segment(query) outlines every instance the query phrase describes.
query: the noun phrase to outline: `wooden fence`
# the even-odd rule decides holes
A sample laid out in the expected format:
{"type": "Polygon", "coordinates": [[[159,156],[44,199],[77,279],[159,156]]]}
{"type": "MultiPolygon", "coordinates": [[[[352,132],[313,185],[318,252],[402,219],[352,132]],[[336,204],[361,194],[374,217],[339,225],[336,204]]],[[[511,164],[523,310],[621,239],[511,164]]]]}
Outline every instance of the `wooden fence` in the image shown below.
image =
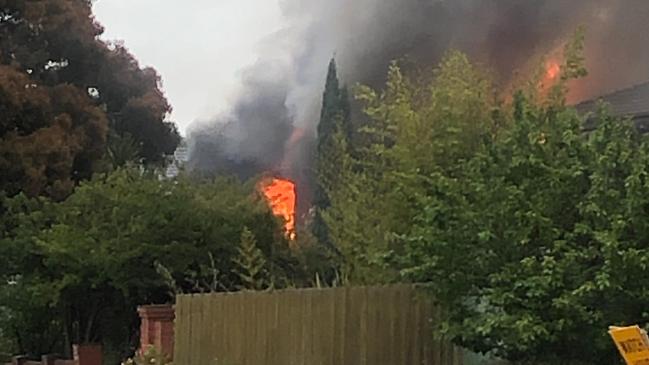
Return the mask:
{"type": "Polygon", "coordinates": [[[432,325],[435,321],[437,312],[429,300],[412,286],[400,286],[293,290],[266,292],[247,292],[227,294],[185,295],[177,297],[175,331],[174,364],[181,365],[417,365],[462,365],[462,351],[449,344],[433,340],[432,325]]]}

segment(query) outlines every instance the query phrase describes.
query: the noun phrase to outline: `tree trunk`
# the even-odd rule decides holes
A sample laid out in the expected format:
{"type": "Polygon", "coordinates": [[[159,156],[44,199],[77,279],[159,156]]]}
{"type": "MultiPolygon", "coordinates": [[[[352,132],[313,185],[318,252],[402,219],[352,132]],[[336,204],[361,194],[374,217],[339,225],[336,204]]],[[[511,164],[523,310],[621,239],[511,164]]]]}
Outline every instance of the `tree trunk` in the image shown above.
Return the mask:
{"type": "Polygon", "coordinates": [[[90,311],[88,317],[85,330],[84,337],[84,343],[88,344],[89,343],[93,340],[92,335],[92,331],[99,308],[99,302],[96,300],[94,300],[90,311]]]}

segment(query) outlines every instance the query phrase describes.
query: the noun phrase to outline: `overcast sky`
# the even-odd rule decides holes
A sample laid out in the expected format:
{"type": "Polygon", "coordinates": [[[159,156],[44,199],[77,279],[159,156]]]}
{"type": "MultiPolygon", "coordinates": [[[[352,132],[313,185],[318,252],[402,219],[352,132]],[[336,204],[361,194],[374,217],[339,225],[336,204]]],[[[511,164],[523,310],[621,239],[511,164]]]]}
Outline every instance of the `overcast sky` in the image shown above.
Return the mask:
{"type": "Polygon", "coordinates": [[[238,71],[256,60],[255,47],[263,37],[276,31],[281,27],[281,14],[277,0],[98,0],[94,7],[95,16],[106,28],[104,39],[123,40],[142,65],[155,67],[162,76],[164,90],[173,107],[172,120],[176,121],[183,134],[193,121],[208,118],[225,109],[228,104],[228,97],[237,91],[238,83],[238,71]]]}

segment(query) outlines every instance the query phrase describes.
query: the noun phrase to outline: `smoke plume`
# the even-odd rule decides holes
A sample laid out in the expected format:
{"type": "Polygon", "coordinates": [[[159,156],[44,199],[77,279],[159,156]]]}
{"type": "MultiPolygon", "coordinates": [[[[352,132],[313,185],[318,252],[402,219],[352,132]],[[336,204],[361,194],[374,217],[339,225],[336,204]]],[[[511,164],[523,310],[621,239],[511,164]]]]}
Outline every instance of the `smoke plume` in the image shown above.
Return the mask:
{"type": "Polygon", "coordinates": [[[216,117],[210,122],[195,126],[190,134],[191,164],[196,169],[237,174],[245,178],[270,170],[301,182],[308,174],[328,60],[335,55],[342,81],[348,84],[363,83],[379,87],[391,60],[405,57],[419,65],[434,65],[449,48],[459,49],[492,71],[500,84],[505,85],[515,77],[516,70],[522,71],[545,54],[556,51],[581,24],[587,28],[587,65],[592,75],[575,86],[574,102],[649,79],[649,46],[645,38],[649,31],[649,0],[344,0],[285,0],[281,4],[286,26],[283,30],[269,36],[261,45],[258,62],[246,68],[242,74],[242,89],[229,113],[216,117]]]}

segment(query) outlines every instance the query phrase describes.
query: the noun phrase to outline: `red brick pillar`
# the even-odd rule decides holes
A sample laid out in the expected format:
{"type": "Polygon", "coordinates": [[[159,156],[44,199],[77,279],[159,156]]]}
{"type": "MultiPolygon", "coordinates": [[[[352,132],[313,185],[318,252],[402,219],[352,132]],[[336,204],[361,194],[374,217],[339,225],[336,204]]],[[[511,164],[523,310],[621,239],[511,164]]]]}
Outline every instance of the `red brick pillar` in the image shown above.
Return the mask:
{"type": "Polygon", "coordinates": [[[173,359],[174,335],[174,323],[175,315],[173,305],[152,305],[150,306],[142,306],[137,309],[141,320],[140,339],[140,343],[141,351],[145,351],[152,346],[170,359],[173,359]]]}
{"type": "Polygon", "coordinates": [[[102,365],[103,360],[102,353],[102,347],[99,345],[73,345],[73,357],[76,365],[102,365]]]}

